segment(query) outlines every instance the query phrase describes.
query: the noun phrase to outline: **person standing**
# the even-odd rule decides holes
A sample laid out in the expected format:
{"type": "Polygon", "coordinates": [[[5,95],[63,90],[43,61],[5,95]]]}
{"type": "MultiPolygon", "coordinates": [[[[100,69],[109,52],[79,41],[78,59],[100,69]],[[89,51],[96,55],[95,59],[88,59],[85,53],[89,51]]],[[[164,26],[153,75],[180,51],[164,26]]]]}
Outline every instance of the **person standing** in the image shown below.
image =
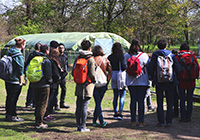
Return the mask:
{"type": "Polygon", "coordinates": [[[17,54],[21,54],[14,57],[13,58],[12,66],[14,71],[13,72],[11,76],[6,80],[5,79],[6,94],[7,92],[6,101],[6,118],[5,116],[6,121],[13,122],[20,122],[25,120],[23,119],[18,117],[16,111],[16,106],[19,96],[21,92],[22,86],[26,84],[26,80],[25,82],[23,81],[24,67],[24,58],[22,54],[22,53],[24,50],[26,43],[26,41],[22,38],[18,38],[20,39],[15,39],[16,45],[9,49],[8,54],[10,56],[16,55],[17,54]]]}
{"type": "MultiPolygon", "coordinates": [[[[133,39],[130,47],[128,53],[125,54],[125,62],[129,62],[127,61],[132,59],[130,58],[137,57],[139,60],[139,64],[142,70],[140,74],[135,76],[131,75],[127,72],[126,79],[126,85],[127,85],[130,92],[131,101],[130,105],[131,119],[131,124],[132,126],[136,126],[136,110],[137,106],[136,104],[138,101],[138,117],[139,127],[143,127],[145,126],[144,119],[144,114],[145,108],[144,101],[147,91],[149,83],[148,75],[146,66],[149,61],[149,58],[147,54],[145,52],[144,54],[142,50],[140,47],[140,41],[137,39],[133,39]]],[[[127,68],[128,70],[128,65],[127,68]]]]}
{"type": "Polygon", "coordinates": [[[36,52],[35,56],[40,56],[44,57],[42,64],[42,69],[43,75],[40,81],[33,83],[31,83],[31,88],[33,89],[33,93],[34,93],[36,107],[35,108],[35,126],[37,129],[42,128],[47,128],[48,126],[48,125],[43,123],[44,114],[45,114],[49,98],[50,90],[50,85],[52,82],[52,76],[51,61],[49,60],[47,55],[49,54],[49,47],[46,45],[42,45],[40,48],[40,52],[36,52]]]}
{"type": "MultiPolygon", "coordinates": [[[[95,87],[94,90],[93,96],[95,101],[95,108],[93,118],[93,126],[100,126],[105,127],[107,124],[108,123],[104,121],[101,107],[101,103],[103,98],[112,75],[112,69],[110,63],[108,59],[103,57],[105,55],[101,47],[102,46],[96,45],[92,50],[94,58],[96,65],[100,67],[100,69],[104,72],[102,73],[106,76],[107,82],[107,84],[103,86],[99,87],[95,87]],[[98,122],[97,124],[97,119],[99,119],[100,125],[98,122]]],[[[96,72],[96,75],[101,74],[96,72]]]]}
{"type": "MultiPolygon", "coordinates": [[[[25,102],[26,107],[32,107],[30,106],[34,107],[35,105],[34,99],[34,95],[30,84],[32,83],[29,83],[29,86],[26,99],[26,104],[25,102]]],[[[25,71],[32,58],[34,58],[37,54],[37,52],[40,52],[40,48],[41,44],[40,43],[36,43],[35,46],[35,50],[31,53],[29,55],[25,63],[25,67],[24,65],[25,71]]]]}
{"type": "Polygon", "coordinates": [[[180,104],[180,111],[181,117],[180,122],[190,122],[191,120],[192,113],[193,107],[193,95],[195,87],[195,82],[196,80],[199,76],[199,65],[197,60],[196,57],[193,52],[190,51],[190,49],[189,44],[185,43],[182,43],[180,47],[180,52],[177,54],[177,58],[181,67],[181,71],[178,77],[179,83],[180,104]],[[187,101],[187,105],[186,107],[186,103],[187,101]]]}
{"type": "Polygon", "coordinates": [[[113,103],[114,115],[114,119],[118,119],[121,120],[123,119],[123,115],[122,115],[124,103],[126,90],[125,91],[125,87],[122,89],[118,89],[118,74],[121,68],[121,71],[125,71],[126,70],[126,66],[123,53],[122,47],[120,43],[117,42],[113,44],[112,50],[112,54],[108,56],[108,60],[110,61],[112,69],[111,86],[113,90],[114,94],[113,103]],[[118,107],[118,97],[120,97],[119,106],[119,110],[118,107]]]}
{"type": "Polygon", "coordinates": [[[78,75],[75,75],[76,67],[76,63],[81,59],[86,59],[87,61],[87,67],[88,71],[87,76],[88,77],[86,81],[84,83],[80,84],[76,83],[75,95],[77,96],[76,105],[76,115],[77,131],[84,132],[88,132],[91,130],[86,128],[87,110],[89,102],[93,94],[94,86],[96,81],[95,80],[95,62],[92,56],[91,48],[91,44],[90,41],[86,40],[83,40],[81,44],[82,49],[80,50],[79,51],[79,55],[76,59],[74,63],[72,73],[74,78],[75,77],[78,75]]]}
{"type": "MultiPolygon", "coordinates": [[[[69,108],[71,107],[64,104],[65,103],[66,91],[66,79],[65,79],[68,73],[68,58],[66,54],[64,54],[65,48],[64,44],[60,43],[58,49],[60,54],[59,55],[59,60],[60,60],[63,71],[62,73],[61,71],[61,79],[59,83],[59,84],[61,88],[60,104],[60,108],[69,108]]],[[[58,97],[56,96],[55,110],[59,110],[57,111],[61,110],[59,109],[57,104],[58,102],[58,97]]],[[[58,93],[57,94],[58,96],[58,93]]]]}
{"type": "Polygon", "coordinates": [[[177,76],[180,71],[180,67],[178,62],[174,54],[170,53],[172,52],[168,50],[166,50],[167,44],[166,40],[164,40],[160,39],[157,44],[159,49],[158,51],[153,52],[151,60],[149,66],[149,72],[153,80],[152,85],[155,86],[156,86],[157,104],[157,116],[158,122],[157,126],[163,127],[164,125],[165,127],[165,121],[167,126],[171,126],[172,125],[173,113],[173,105],[174,89],[175,87],[178,83],[177,76]],[[173,62],[171,67],[168,67],[169,69],[172,68],[172,71],[167,70],[167,72],[166,73],[162,73],[166,71],[157,71],[161,68],[158,67],[158,61],[160,57],[163,61],[163,59],[166,58],[169,60],[168,63],[169,65],[169,62],[173,62]],[[163,103],[164,95],[164,91],[166,98],[167,106],[166,119],[164,116],[163,103]],[[167,74],[170,72],[172,73],[166,76],[163,74],[167,74]],[[165,78],[166,81],[160,81],[165,78]],[[160,73],[163,76],[161,77],[160,78],[160,73]],[[161,57],[158,56],[163,56],[161,57]]]}

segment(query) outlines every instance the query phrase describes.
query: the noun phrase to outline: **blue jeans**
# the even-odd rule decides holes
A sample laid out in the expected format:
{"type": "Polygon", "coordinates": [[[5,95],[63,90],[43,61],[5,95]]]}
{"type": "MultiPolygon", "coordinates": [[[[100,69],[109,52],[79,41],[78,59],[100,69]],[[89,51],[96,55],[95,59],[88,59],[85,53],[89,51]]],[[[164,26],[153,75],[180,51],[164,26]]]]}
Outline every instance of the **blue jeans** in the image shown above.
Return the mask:
{"type": "Polygon", "coordinates": [[[146,94],[148,86],[128,86],[128,88],[130,92],[131,101],[130,104],[131,120],[131,122],[136,122],[136,107],[137,107],[136,103],[138,100],[138,121],[139,123],[143,123],[144,121],[144,101],[146,94]]]}
{"type": "Polygon", "coordinates": [[[98,88],[94,88],[94,92],[93,94],[95,102],[95,108],[93,116],[93,122],[96,122],[97,120],[98,117],[99,119],[99,121],[102,125],[104,121],[103,122],[103,117],[102,113],[101,104],[102,100],[107,89],[107,86],[105,86],[98,88]]]}
{"type": "Polygon", "coordinates": [[[88,106],[90,99],[91,98],[87,97],[83,99],[83,97],[78,97],[77,95],[76,106],[76,121],[78,128],[79,126],[81,130],[82,129],[86,128],[87,110],[88,106]]]}
{"type": "Polygon", "coordinates": [[[159,88],[156,86],[157,102],[157,115],[158,121],[160,124],[164,124],[165,123],[164,119],[165,117],[164,116],[163,101],[164,97],[164,93],[165,91],[167,106],[166,119],[165,119],[167,124],[168,123],[172,123],[173,115],[173,106],[174,100],[173,102],[174,98],[174,87],[169,87],[169,89],[167,90],[163,90],[159,88]]]}
{"type": "Polygon", "coordinates": [[[126,90],[123,90],[113,89],[114,94],[113,105],[114,111],[115,113],[120,112],[124,111],[123,110],[125,96],[126,90]],[[119,108],[119,112],[117,108],[118,98],[120,96],[119,108]]]}
{"type": "Polygon", "coordinates": [[[190,119],[192,114],[193,106],[193,96],[194,88],[185,90],[186,89],[179,88],[180,98],[180,108],[181,118],[186,119],[190,119]],[[186,107],[185,102],[187,101],[187,110],[186,107]]]}

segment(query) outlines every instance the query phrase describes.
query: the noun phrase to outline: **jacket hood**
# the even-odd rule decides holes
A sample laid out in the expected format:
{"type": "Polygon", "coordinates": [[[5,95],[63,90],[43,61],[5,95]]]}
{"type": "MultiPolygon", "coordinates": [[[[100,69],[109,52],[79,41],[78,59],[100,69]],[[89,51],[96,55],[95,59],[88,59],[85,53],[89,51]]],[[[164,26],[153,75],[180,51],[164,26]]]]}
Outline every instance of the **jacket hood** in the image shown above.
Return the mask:
{"type": "Polygon", "coordinates": [[[79,50],[79,55],[84,56],[88,56],[94,54],[90,51],[84,50],[80,49],[82,50],[79,50]]]}
{"type": "Polygon", "coordinates": [[[8,54],[12,54],[11,55],[18,53],[22,53],[18,48],[14,47],[13,47],[9,49],[8,54]]]}

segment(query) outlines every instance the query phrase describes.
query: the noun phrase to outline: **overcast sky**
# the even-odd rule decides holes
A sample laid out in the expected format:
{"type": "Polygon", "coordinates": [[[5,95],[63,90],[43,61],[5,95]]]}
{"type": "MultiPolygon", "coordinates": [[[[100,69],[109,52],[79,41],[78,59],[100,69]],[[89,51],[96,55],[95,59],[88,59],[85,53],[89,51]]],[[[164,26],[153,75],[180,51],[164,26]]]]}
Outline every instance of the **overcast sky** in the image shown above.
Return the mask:
{"type": "Polygon", "coordinates": [[[19,0],[0,0],[0,13],[1,13],[5,12],[6,8],[6,7],[10,9],[12,9],[15,5],[19,5],[20,4],[19,0]]]}

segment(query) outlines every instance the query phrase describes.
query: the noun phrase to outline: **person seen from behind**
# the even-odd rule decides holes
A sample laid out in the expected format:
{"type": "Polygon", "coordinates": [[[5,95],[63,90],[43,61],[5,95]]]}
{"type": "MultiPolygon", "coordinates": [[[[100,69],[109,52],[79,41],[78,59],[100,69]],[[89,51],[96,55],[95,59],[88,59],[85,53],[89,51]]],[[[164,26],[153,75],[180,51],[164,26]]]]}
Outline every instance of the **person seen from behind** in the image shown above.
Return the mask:
{"type": "Polygon", "coordinates": [[[53,80],[52,79],[52,75],[51,62],[48,57],[49,51],[49,47],[46,45],[41,45],[40,50],[40,52],[38,52],[34,55],[43,57],[42,65],[42,69],[43,75],[40,81],[36,82],[30,84],[34,94],[35,100],[35,126],[37,129],[42,128],[47,128],[48,126],[48,125],[43,123],[44,121],[43,119],[45,114],[48,103],[50,91],[50,84],[51,84],[53,80]]]}
{"type": "MultiPolygon", "coordinates": [[[[105,55],[101,46],[97,45],[92,50],[94,58],[96,65],[100,67],[105,75],[106,75],[107,83],[106,85],[100,87],[96,87],[95,86],[93,95],[95,102],[95,108],[93,118],[93,126],[100,126],[105,127],[107,124],[108,123],[104,121],[102,112],[101,103],[103,98],[112,75],[112,69],[110,63],[108,59],[103,57],[105,55]],[[100,125],[98,122],[97,124],[97,119],[99,119],[100,125]]],[[[97,76],[100,73],[96,73],[97,76]]]]}
{"type": "MultiPolygon", "coordinates": [[[[125,54],[125,62],[129,62],[127,61],[136,56],[139,60],[139,64],[142,70],[140,74],[135,76],[133,76],[128,73],[127,72],[126,79],[126,85],[127,85],[130,92],[130,96],[131,100],[130,104],[131,120],[131,124],[132,126],[136,126],[136,118],[137,102],[138,104],[138,125],[139,127],[143,127],[145,126],[144,119],[144,114],[145,108],[144,101],[147,91],[149,83],[148,75],[146,66],[149,61],[149,58],[147,54],[143,52],[140,46],[140,41],[137,39],[133,39],[130,47],[128,53],[125,54]]],[[[128,70],[128,66],[127,64],[127,68],[128,70]]]]}
{"type": "Polygon", "coordinates": [[[110,61],[112,69],[111,86],[113,90],[114,95],[113,102],[114,115],[114,119],[117,119],[121,120],[123,119],[123,115],[122,115],[124,104],[125,96],[126,92],[125,87],[122,89],[118,90],[118,82],[121,82],[119,81],[118,80],[118,76],[119,70],[124,71],[126,70],[126,66],[124,58],[124,56],[121,44],[117,42],[113,44],[112,50],[112,54],[108,56],[108,60],[110,61]],[[118,97],[120,98],[119,105],[119,110],[118,107],[118,97]]]}
{"type": "MultiPolygon", "coordinates": [[[[34,96],[32,89],[30,84],[32,83],[29,83],[29,86],[26,99],[26,104],[25,102],[26,107],[35,107],[34,96]]],[[[36,43],[35,46],[35,50],[31,53],[29,55],[25,63],[25,67],[24,65],[25,71],[32,58],[34,58],[38,53],[36,52],[40,52],[40,48],[41,44],[40,43],[36,43]]]]}
{"type": "Polygon", "coordinates": [[[189,44],[185,43],[182,43],[180,47],[180,51],[177,55],[177,58],[179,62],[181,69],[181,71],[178,77],[179,83],[180,104],[180,111],[181,117],[180,122],[190,122],[191,120],[192,113],[193,107],[193,95],[195,87],[195,82],[197,78],[198,80],[199,74],[199,65],[197,60],[196,57],[193,52],[190,51],[190,49],[189,44]],[[187,101],[187,105],[186,103],[187,101]]]}
{"type": "Polygon", "coordinates": [[[78,70],[79,72],[79,68],[77,65],[78,62],[79,64],[84,61],[85,62],[87,62],[85,66],[88,71],[87,72],[87,79],[82,79],[84,80],[83,83],[76,83],[75,96],[77,96],[76,103],[76,115],[77,131],[84,132],[89,132],[90,130],[91,129],[87,129],[86,124],[87,114],[87,110],[89,102],[93,94],[94,86],[96,81],[95,80],[95,62],[92,56],[91,48],[91,44],[90,41],[86,40],[83,40],[81,44],[81,48],[83,48],[79,50],[79,55],[76,59],[74,63],[72,72],[75,82],[78,81],[81,75],[79,75],[78,70]]]}
{"type": "Polygon", "coordinates": [[[12,59],[13,60],[12,63],[13,70],[14,70],[11,76],[6,80],[5,79],[6,94],[7,92],[6,101],[6,115],[5,117],[6,121],[13,122],[20,122],[25,120],[23,119],[18,117],[16,111],[16,105],[20,94],[22,89],[22,85],[26,85],[26,82],[28,81],[23,81],[24,67],[24,58],[22,53],[24,50],[26,43],[26,41],[22,38],[16,38],[15,41],[16,42],[15,46],[14,46],[8,50],[8,56],[13,56],[12,59]],[[14,56],[15,55],[17,56],[14,56]]]}
{"type": "Polygon", "coordinates": [[[153,52],[151,60],[149,66],[149,72],[153,80],[152,82],[152,86],[156,86],[157,104],[157,116],[158,122],[157,126],[164,127],[166,122],[166,126],[172,126],[173,112],[174,87],[178,84],[177,76],[180,71],[180,67],[178,62],[174,54],[170,53],[172,52],[166,49],[167,45],[167,43],[165,40],[161,39],[157,43],[159,50],[153,52]],[[164,113],[163,105],[164,93],[165,93],[167,105],[167,108],[166,117],[163,116],[165,116],[164,113]],[[166,60],[167,67],[164,67],[164,60],[166,60]],[[158,62],[160,62],[161,65],[158,65],[158,62]]]}

